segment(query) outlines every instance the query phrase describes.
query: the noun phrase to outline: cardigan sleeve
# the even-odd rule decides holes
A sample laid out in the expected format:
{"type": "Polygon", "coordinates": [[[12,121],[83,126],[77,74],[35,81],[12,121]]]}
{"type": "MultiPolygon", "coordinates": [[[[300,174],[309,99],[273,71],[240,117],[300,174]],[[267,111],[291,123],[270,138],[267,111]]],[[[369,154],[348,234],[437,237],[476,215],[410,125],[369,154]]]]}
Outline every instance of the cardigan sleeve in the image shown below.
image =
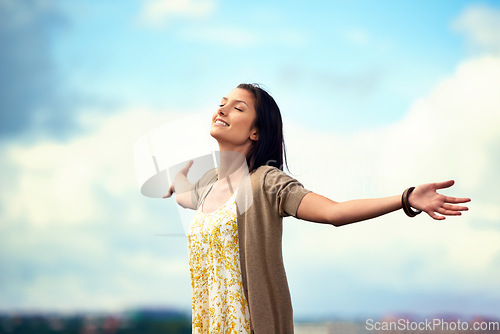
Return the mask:
{"type": "Polygon", "coordinates": [[[199,204],[200,196],[199,188],[200,190],[200,183],[201,179],[194,184],[192,189],[191,192],[191,196],[192,202],[195,208],[198,208],[199,204]]]}
{"type": "Polygon", "coordinates": [[[281,217],[292,216],[296,217],[298,207],[302,199],[310,190],[305,189],[301,183],[278,168],[271,167],[265,175],[263,188],[269,200],[270,201],[281,217]]]}
{"type": "Polygon", "coordinates": [[[197,209],[200,204],[200,202],[203,198],[205,193],[211,188],[207,187],[217,180],[217,173],[216,169],[212,169],[207,172],[196,182],[195,182],[191,191],[191,197],[192,201],[197,209]]]}

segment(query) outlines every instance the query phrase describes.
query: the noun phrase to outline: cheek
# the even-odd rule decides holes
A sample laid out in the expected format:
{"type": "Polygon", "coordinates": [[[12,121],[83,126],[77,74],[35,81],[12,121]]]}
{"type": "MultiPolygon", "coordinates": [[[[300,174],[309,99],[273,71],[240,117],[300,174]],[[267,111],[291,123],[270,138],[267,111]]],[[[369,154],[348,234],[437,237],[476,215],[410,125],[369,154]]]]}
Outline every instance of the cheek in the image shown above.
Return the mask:
{"type": "Polygon", "coordinates": [[[251,117],[248,115],[244,115],[242,114],[238,119],[237,121],[239,129],[240,129],[243,131],[249,131],[252,127],[254,121],[253,117],[251,117]]]}

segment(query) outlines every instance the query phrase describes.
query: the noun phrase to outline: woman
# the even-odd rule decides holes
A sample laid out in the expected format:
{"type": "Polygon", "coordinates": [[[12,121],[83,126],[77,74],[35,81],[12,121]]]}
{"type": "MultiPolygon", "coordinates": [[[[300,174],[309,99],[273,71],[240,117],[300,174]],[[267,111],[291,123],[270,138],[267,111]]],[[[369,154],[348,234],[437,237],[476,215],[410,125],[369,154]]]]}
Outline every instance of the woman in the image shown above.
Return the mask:
{"type": "Polygon", "coordinates": [[[459,215],[468,207],[456,205],[471,200],[440,195],[436,191],[453,185],[453,181],[426,184],[407,189],[403,194],[390,197],[337,202],[305,189],[300,183],[283,172],[284,146],[281,115],[277,105],[271,96],[257,85],[241,84],[224,97],[212,119],[210,135],[218,141],[221,156],[219,168],[209,171],[192,186],[186,178],[192,161],[179,173],[165,198],[176,192],[176,202],[184,207],[197,210],[189,234],[189,251],[193,297],[193,333],[293,333],[292,307],[281,253],[282,217],[290,215],[300,219],[339,226],[369,219],[401,209],[411,217],[423,211],[436,220],[445,219],[444,215],[459,215]]]}

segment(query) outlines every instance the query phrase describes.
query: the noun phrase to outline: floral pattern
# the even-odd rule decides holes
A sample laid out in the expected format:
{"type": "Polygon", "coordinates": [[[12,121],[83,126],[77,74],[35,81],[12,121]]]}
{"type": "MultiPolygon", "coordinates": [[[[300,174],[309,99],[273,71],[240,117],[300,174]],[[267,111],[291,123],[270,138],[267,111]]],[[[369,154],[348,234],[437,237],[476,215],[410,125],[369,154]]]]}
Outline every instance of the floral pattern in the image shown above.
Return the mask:
{"type": "Polygon", "coordinates": [[[202,213],[202,204],[196,212],[191,225],[188,238],[189,256],[189,262],[191,275],[192,297],[192,333],[250,333],[250,319],[248,307],[243,289],[241,275],[237,223],[236,216],[236,191],[227,202],[219,209],[210,213],[202,213]]]}

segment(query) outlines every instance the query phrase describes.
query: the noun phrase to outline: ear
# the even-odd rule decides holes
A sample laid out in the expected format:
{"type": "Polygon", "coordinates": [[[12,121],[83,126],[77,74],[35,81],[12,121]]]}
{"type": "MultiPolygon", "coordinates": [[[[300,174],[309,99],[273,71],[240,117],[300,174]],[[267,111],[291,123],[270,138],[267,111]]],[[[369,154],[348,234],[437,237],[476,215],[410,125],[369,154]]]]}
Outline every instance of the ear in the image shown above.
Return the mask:
{"type": "Polygon", "coordinates": [[[250,138],[253,141],[258,141],[259,137],[258,129],[254,128],[251,133],[250,138]]]}

